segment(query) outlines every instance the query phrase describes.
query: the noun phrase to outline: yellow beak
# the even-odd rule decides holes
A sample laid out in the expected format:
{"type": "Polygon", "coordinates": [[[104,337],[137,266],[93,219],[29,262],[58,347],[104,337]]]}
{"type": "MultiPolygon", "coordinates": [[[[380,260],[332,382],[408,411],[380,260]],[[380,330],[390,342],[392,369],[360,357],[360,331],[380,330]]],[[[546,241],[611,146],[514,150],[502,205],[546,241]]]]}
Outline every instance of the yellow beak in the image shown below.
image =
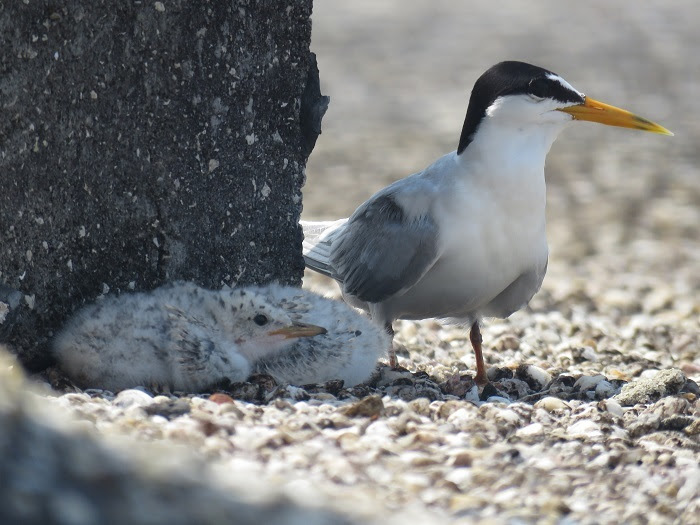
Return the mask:
{"type": "Polygon", "coordinates": [[[576,120],[590,121],[612,126],[637,129],[655,133],[673,136],[673,133],[667,129],[655,123],[634,114],[628,111],[597,101],[589,97],[585,97],[585,103],[558,109],[561,111],[570,114],[576,120]]]}
{"type": "Polygon", "coordinates": [[[267,334],[271,336],[280,335],[287,339],[306,337],[310,337],[327,333],[326,329],[322,327],[314,325],[301,323],[296,323],[270,332],[267,334]]]}

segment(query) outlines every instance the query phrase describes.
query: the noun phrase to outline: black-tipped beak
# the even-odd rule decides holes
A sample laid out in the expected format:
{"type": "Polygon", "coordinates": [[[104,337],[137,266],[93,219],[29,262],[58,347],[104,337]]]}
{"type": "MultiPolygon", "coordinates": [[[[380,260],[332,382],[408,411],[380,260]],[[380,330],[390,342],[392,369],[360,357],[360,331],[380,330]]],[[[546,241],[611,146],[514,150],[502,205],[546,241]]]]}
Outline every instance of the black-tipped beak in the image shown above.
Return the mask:
{"type": "Polygon", "coordinates": [[[570,114],[576,120],[581,120],[595,122],[607,125],[641,130],[661,134],[673,136],[672,132],[658,124],[638,116],[626,110],[597,101],[589,97],[585,97],[585,103],[558,109],[561,111],[570,114]]]}

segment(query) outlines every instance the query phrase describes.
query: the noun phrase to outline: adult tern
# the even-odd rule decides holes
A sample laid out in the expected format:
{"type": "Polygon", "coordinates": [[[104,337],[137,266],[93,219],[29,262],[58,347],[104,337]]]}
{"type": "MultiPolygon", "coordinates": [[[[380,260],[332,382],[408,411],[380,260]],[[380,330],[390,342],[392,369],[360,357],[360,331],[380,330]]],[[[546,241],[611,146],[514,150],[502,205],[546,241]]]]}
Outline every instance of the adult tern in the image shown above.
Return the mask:
{"type": "MultiPolygon", "coordinates": [[[[576,119],[670,135],[666,128],[626,111],[597,101],[581,93],[556,73],[526,63],[506,60],[490,68],[474,84],[457,150],[439,158],[424,170],[399,180],[373,195],[348,218],[330,222],[302,222],[304,233],[304,255],[307,267],[337,280],[346,302],[366,311],[392,335],[392,322],[397,319],[443,318],[471,326],[470,338],[476,357],[476,383],[488,383],[482,355],[479,322],[483,317],[505,318],[525,306],[539,289],[547,269],[548,253],[545,226],[545,158],[559,132],[576,119]]],[[[390,363],[396,365],[395,354],[390,350],[390,363]]]]}

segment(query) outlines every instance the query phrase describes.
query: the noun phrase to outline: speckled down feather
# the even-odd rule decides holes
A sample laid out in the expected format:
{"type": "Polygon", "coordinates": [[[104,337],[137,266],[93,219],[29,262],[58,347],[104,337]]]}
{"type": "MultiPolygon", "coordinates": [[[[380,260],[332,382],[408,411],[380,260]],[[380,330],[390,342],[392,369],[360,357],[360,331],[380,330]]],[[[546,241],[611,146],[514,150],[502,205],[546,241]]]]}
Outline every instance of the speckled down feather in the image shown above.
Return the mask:
{"type": "Polygon", "coordinates": [[[116,391],[137,386],[159,386],[178,391],[205,391],[225,380],[233,382],[244,381],[252,371],[271,374],[280,383],[307,384],[342,378],[349,386],[359,383],[370,377],[378,358],[389,346],[388,337],[365,318],[342,303],[300,289],[274,285],[209,291],[191,283],[177,282],[149,292],[107,297],[79,311],[65,326],[53,342],[53,351],[63,371],[80,386],[101,388],[116,391]],[[277,334],[278,330],[303,323],[322,326],[328,332],[314,337],[285,337],[277,334]]]}

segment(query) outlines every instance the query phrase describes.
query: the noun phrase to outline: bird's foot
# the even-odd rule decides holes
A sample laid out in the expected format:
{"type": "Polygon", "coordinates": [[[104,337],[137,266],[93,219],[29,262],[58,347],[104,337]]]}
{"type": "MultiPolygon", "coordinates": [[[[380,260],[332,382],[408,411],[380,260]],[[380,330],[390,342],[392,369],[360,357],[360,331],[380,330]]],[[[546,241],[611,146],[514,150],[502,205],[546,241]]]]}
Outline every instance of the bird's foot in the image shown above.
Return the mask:
{"type": "Polygon", "coordinates": [[[490,384],[490,382],[484,370],[482,369],[477,372],[474,378],[474,381],[479,388],[482,388],[489,384],[490,384]]]}

